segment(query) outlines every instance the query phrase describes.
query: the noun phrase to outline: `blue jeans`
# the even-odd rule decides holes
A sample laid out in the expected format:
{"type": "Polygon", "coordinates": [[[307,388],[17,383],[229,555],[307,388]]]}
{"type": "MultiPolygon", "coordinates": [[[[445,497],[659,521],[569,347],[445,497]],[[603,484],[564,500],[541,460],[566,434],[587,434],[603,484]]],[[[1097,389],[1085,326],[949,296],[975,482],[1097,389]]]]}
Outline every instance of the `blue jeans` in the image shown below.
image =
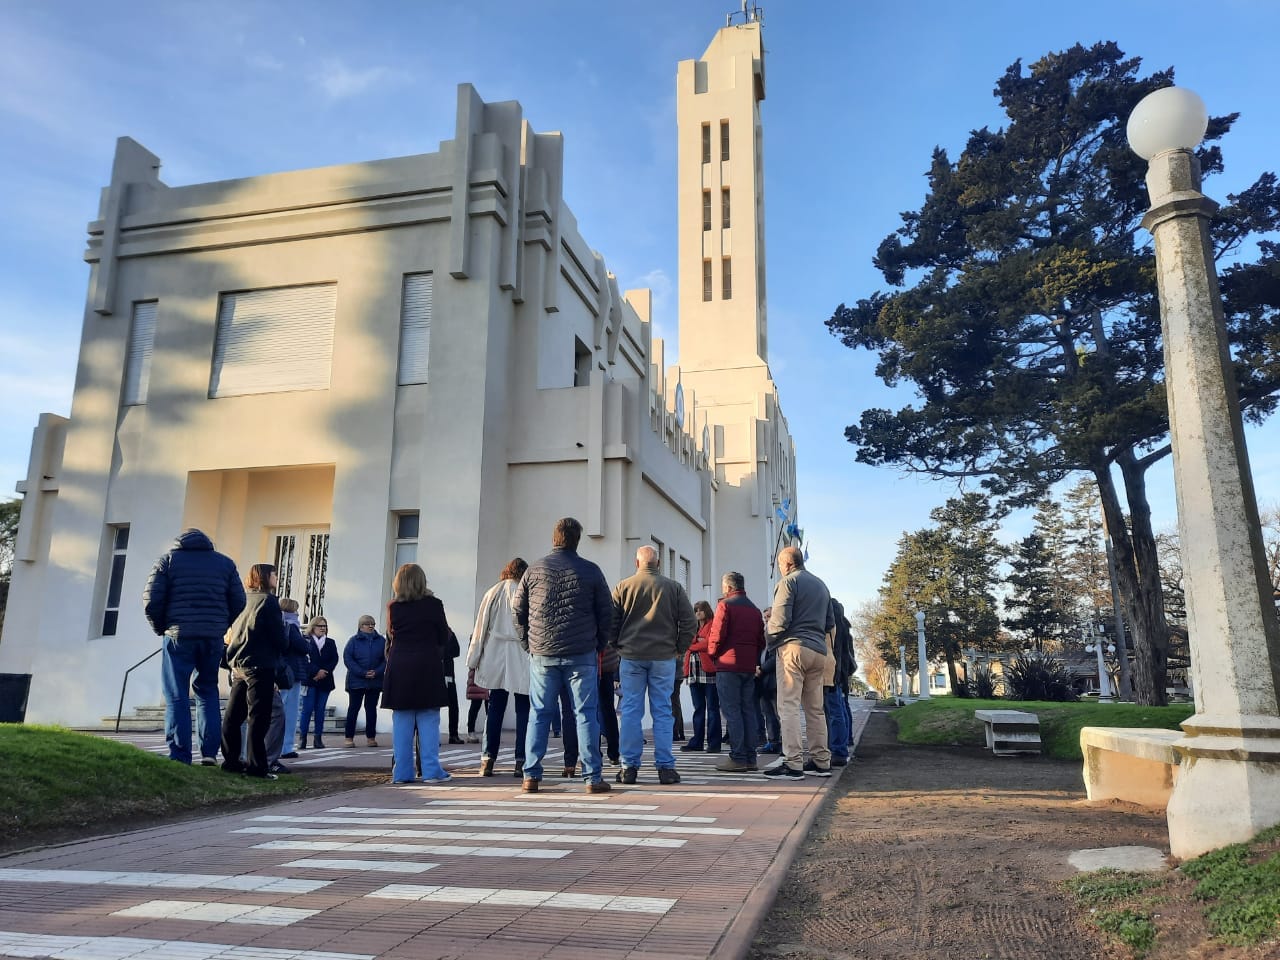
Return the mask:
{"type": "Polygon", "coordinates": [[[721,749],[723,740],[720,707],[717,686],[713,675],[708,682],[688,684],[694,707],[693,722],[693,736],[688,745],[695,749],[703,749],[704,743],[708,750],[717,751],[721,749]]]}
{"type": "Polygon", "coordinates": [[[850,726],[846,714],[847,702],[838,686],[824,687],[824,711],[826,716],[829,747],[832,757],[847,760],[849,754],[850,726]]]}
{"type": "Polygon", "coordinates": [[[448,776],[439,762],[440,726],[440,709],[428,709],[424,710],[392,710],[393,768],[393,782],[413,782],[415,765],[414,730],[418,732],[418,745],[417,758],[424,779],[442,779],[448,776]]]}
{"type": "Polygon", "coordinates": [[[297,734],[302,688],[300,684],[295,683],[293,687],[280,693],[284,711],[284,737],[283,752],[288,753],[296,752],[295,739],[297,734]]]}
{"type": "Polygon", "coordinates": [[[655,766],[660,769],[675,769],[675,760],[672,748],[674,723],[671,702],[675,681],[676,662],[674,658],[659,660],[633,660],[622,658],[620,665],[620,679],[622,695],[620,725],[620,744],[621,762],[624,767],[640,767],[643,748],[643,732],[642,727],[646,695],[652,722],[655,766]]]}
{"type": "Polygon", "coordinates": [[[560,710],[561,691],[567,689],[572,700],[577,737],[582,759],[584,782],[601,782],[602,761],[599,746],[599,729],[597,705],[598,660],[595,651],[563,657],[532,655],[530,665],[530,693],[531,721],[527,733],[524,778],[542,780],[542,762],[546,752],[552,719],[560,710]]]}
{"type": "Polygon", "coordinates": [[[176,639],[166,635],[163,639],[162,656],[162,688],[165,700],[165,733],[170,759],[189,764],[193,757],[190,702],[193,689],[197,708],[197,731],[201,756],[211,759],[216,758],[221,738],[221,708],[218,685],[218,671],[223,649],[222,639],[189,637],[176,639]]]}
{"type": "Polygon", "coordinates": [[[325,713],[330,692],[313,686],[304,686],[302,691],[298,736],[299,745],[305,749],[309,730],[314,722],[314,745],[318,746],[322,743],[323,727],[325,720],[325,713]]]}
{"type": "Polygon", "coordinates": [[[757,763],[757,747],[759,743],[758,712],[755,678],[752,674],[721,671],[716,673],[716,685],[720,707],[724,714],[730,760],[752,766],[757,763]]]}

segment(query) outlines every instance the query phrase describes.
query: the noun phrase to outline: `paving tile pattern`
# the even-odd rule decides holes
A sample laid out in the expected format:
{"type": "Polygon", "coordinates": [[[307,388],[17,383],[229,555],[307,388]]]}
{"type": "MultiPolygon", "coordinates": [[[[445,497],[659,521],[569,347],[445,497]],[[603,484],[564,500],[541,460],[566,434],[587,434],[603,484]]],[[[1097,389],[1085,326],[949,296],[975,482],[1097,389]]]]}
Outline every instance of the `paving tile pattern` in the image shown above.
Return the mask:
{"type": "MultiPolygon", "coordinates": [[[[580,780],[547,777],[537,795],[522,794],[513,777],[478,777],[479,746],[441,748],[455,779],[446,785],[380,786],[0,858],[0,956],[117,960],[424,960],[460,956],[473,960],[622,960],[702,958],[714,955],[733,925],[753,922],[742,910],[803,816],[835,780],[813,777],[780,783],[751,775],[723,776],[711,769],[722,754],[678,753],[682,784],[661,788],[648,755],[636,786],[615,785],[611,794],[587,795],[580,780]],[[282,840],[338,841],[343,849],[308,852],[282,840]],[[591,842],[592,837],[671,842],[659,847],[591,842]],[[558,853],[553,858],[509,855],[513,849],[558,853]],[[273,828],[316,830],[316,835],[262,833],[273,828]]],[[[389,752],[376,747],[307,751],[314,763],[389,765],[389,752]]],[[[855,732],[860,734],[866,713],[855,711],[855,732]]],[[[124,738],[148,748],[145,734],[124,738]]]]}

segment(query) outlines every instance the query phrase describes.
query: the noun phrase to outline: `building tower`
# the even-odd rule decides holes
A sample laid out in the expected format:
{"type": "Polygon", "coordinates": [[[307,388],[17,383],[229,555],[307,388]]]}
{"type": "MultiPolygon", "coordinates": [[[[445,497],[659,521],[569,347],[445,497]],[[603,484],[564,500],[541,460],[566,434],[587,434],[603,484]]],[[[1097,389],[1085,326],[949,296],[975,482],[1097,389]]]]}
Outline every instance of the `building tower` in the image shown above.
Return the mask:
{"type": "Polygon", "coordinates": [[[677,80],[678,165],[679,377],[686,392],[696,392],[698,416],[705,419],[716,466],[717,496],[713,567],[719,573],[732,569],[746,574],[749,593],[763,602],[776,577],[773,561],[784,527],[795,520],[794,448],[769,369],[763,198],[763,131],[759,105],[766,95],[761,10],[747,2],[717,33],[700,59],[680,62],[677,80]]]}

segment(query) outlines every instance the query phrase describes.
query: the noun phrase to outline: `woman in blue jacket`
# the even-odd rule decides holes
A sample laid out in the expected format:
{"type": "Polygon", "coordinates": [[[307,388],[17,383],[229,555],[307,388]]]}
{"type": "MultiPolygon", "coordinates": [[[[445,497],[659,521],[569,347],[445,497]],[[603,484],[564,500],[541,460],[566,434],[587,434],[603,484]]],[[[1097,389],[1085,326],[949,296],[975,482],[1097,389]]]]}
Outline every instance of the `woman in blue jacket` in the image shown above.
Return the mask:
{"type": "Polygon", "coordinates": [[[377,709],[386,665],[385,649],[386,641],[376,630],[375,619],[370,615],[364,615],[359,620],[357,633],[348,640],[343,650],[343,660],[346,670],[345,686],[349,701],[345,724],[345,746],[353,748],[356,723],[362,702],[365,710],[365,733],[368,747],[378,747],[376,736],[377,709]]]}
{"type": "Polygon", "coordinates": [[[336,685],[332,675],[339,659],[336,643],[328,634],[327,620],[322,616],[314,616],[311,621],[304,639],[308,648],[306,672],[301,679],[303,690],[298,735],[298,750],[306,749],[308,732],[314,723],[314,738],[311,746],[318,749],[324,747],[322,736],[328,697],[336,685]]]}

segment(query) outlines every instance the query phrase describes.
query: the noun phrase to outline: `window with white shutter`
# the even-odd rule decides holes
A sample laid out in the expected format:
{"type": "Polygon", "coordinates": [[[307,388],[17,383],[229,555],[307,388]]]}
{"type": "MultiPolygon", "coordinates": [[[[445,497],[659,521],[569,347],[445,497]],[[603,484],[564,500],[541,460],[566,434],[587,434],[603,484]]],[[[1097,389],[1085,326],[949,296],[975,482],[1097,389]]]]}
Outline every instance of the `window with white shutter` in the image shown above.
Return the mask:
{"type": "Polygon", "coordinates": [[[157,302],[152,301],[134,303],[126,361],[123,397],[123,405],[138,405],[146,403],[157,313],[157,302]]]}
{"type": "Polygon", "coordinates": [[[430,272],[404,275],[402,298],[402,310],[400,334],[398,385],[428,383],[428,367],[433,291],[433,276],[430,272]]]}
{"type": "Polygon", "coordinates": [[[213,398],[264,393],[329,389],[330,383],[336,300],[336,284],[321,284],[223,294],[220,302],[209,396],[213,398]]]}

